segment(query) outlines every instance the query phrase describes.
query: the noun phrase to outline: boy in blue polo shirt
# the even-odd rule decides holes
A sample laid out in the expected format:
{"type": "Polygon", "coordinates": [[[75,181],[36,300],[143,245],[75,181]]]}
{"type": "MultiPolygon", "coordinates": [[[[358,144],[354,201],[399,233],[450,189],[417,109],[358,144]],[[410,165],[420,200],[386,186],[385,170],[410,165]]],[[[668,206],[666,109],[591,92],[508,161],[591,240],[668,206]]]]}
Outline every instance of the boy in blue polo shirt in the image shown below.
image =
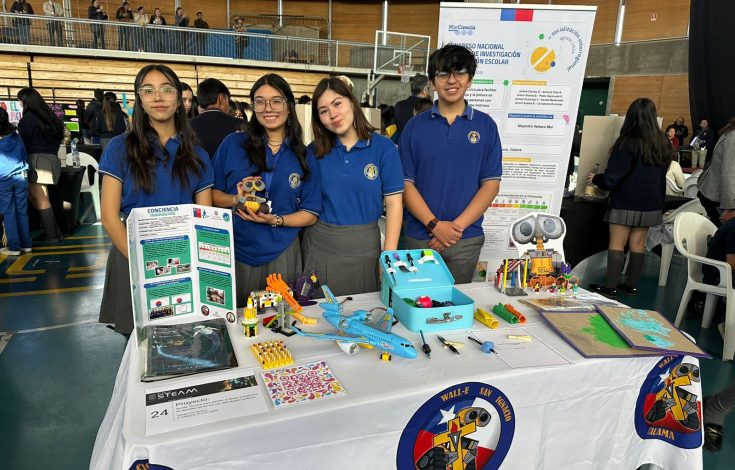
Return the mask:
{"type": "Polygon", "coordinates": [[[449,44],[432,53],[429,59],[429,78],[438,97],[431,111],[415,116],[407,125],[401,137],[399,146],[405,181],[404,201],[407,209],[406,226],[407,245],[409,249],[430,248],[440,251],[457,284],[471,281],[484,239],[482,224],[483,215],[498,193],[502,173],[501,146],[496,124],[490,116],[469,106],[464,99],[476,71],[477,63],[472,52],[461,46],[449,44]]]}

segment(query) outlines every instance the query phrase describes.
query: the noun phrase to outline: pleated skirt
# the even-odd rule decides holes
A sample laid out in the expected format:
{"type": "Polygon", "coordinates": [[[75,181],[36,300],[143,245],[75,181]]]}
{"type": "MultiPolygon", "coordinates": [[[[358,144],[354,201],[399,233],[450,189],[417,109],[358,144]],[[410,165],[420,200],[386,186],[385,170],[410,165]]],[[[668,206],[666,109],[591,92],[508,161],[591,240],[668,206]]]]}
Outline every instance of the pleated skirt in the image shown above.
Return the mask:
{"type": "Polygon", "coordinates": [[[381,240],[380,231],[377,221],[369,224],[342,226],[328,224],[320,221],[305,230],[302,246],[305,270],[315,269],[320,283],[327,285],[336,296],[350,295],[368,292],[378,291],[378,260],[381,250],[381,240]]]}

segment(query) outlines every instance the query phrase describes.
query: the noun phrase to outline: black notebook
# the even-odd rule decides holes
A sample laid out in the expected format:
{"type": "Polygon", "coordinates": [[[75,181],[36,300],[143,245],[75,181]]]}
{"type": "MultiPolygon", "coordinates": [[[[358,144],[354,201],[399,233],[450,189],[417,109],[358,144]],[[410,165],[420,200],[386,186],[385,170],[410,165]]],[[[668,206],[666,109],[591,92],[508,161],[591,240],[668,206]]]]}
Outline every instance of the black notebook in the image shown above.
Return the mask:
{"type": "Polygon", "coordinates": [[[149,325],[144,328],[145,346],[145,363],[141,381],[148,382],[160,380],[208,371],[237,367],[237,362],[228,333],[225,320],[220,318],[190,323],[170,325],[149,325]]]}

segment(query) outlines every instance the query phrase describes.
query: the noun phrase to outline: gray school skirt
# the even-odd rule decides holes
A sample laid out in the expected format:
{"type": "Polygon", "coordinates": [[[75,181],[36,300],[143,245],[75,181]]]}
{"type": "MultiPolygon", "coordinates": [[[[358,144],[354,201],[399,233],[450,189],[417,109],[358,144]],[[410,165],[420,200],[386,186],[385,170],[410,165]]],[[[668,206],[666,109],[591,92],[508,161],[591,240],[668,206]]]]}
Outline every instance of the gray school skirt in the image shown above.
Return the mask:
{"type": "Polygon", "coordinates": [[[99,323],[114,323],[115,331],[122,334],[131,334],[134,328],[129,267],[127,258],[113,245],[108,255],[102,299],[99,316],[99,323]]]}
{"type": "Polygon", "coordinates": [[[285,250],[274,260],[262,266],[252,266],[236,261],[235,266],[235,276],[237,292],[237,304],[238,308],[246,306],[249,294],[253,291],[266,289],[266,277],[271,274],[281,274],[283,279],[287,284],[291,285],[297,274],[301,273],[302,264],[302,260],[298,237],[297,236],[289,247],[285,250]]]}
{"type": "Polygon", "coordinates": [[[314,225],[306,228],[302,245],[305,270],[315,269],[320,283],[328,286],[335,296],[348,295],[378,291],[378,276],[377,272],[378,260],[381,250],[381,240],[380,231],[377,221],[369,224],[344,226],[332,225],[319,221],[314,225]]]}
{"type": "Polygon", "coordinates": [[[638,211],[609,208],[606,213],[603,220],[611,224],[621,225],[629,227],[649,227],[663,224],[662,223],[662,210],[652,211],[638,211]]]}

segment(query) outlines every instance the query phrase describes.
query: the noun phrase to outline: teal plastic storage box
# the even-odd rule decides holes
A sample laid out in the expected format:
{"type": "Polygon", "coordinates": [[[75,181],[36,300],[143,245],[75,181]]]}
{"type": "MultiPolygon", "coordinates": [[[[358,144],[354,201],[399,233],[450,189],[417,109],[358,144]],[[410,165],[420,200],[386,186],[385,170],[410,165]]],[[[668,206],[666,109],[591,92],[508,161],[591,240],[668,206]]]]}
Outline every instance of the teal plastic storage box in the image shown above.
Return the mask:
{"type": "Polygon", "coordinates": [[[470,328],[473,322],[474,304],[472,299],[454,287],[454,279],[438,252],[431,250],[397,250],[380,253],[380,261],[382,273],[381,300],[385,305],[393,308],[396,318],[409,330],[415,332],[423,331],[428,332],[470,328]],[[424,308],[413,306],[403,299],[409,299],[414,302],[421,296],[428,296],[431,300],[440,302],[451,301],[453,305],[424,308]],[[422,258],[422,252],[431,252],[433,261],[428,258],[422,258]],[[408,253],[413,258],[413,267],[408,260],[408,253]],[[387,255],[389,262],[385,261],[387,255]],[[399,259],[395,260],[395,254],[399,259]]]}

